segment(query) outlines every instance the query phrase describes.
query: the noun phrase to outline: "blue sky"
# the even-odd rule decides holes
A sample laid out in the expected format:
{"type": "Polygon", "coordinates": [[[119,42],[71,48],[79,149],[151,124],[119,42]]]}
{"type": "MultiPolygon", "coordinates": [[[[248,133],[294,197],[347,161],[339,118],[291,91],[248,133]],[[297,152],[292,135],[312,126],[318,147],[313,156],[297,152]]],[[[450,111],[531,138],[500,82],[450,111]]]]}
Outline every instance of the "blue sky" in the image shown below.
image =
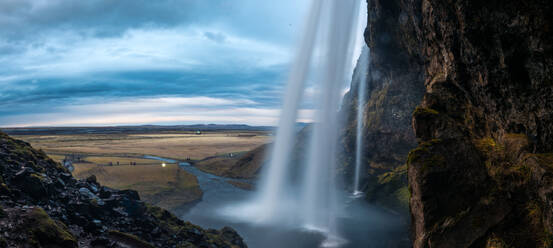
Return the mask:
{"type": "MultiPolygon", "coordinates": [[[[0,92],[0,126],[66,126],[215,123],[242,123],[254,125],[274,125],[278,117],[281,96],[294,50],[309,4],[309,0],[288,0],[270,1],[248,0],[122,0],[118,1],[106,0],[1,0],[0,5],[0,92]]],[[[300,114],[300,121],[310,121],[313,112],[309,98],[315,90],[308,88],[306,102],[300,114]]]]}

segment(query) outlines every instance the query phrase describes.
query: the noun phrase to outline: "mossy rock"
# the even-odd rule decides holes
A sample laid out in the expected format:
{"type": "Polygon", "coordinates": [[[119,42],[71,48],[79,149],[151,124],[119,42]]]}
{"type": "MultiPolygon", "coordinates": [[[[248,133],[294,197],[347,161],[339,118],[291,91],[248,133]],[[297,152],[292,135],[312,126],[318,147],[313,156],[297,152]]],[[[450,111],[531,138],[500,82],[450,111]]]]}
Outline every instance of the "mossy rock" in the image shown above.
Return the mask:
{"type": "Polygon", "coordinates": [[[487,155],[488,155],[493,152],[497,152],[502,151],[505,149],[501,145],[496,142],[496,140],[490,137],[486,137],[484,138],[478,139],[473,142],[476,148],[481,152],[487,155]]]}
{"type": "Polygon", "coordinates": [[[183,229],[185,224],[182,220],[179,219],[168,211],[159,207],[151,205],[146,203],[146,208],[147,208],[146,212],[150,214],[158,220],[160,224],[160,226],[164,228],[173,233],[177,233],[181,231],[182,227],[183,229]]]}
{"type": "Polygon", "coordinates": [[[438,144],[443,141],[439,139],[434,139],[427,142],[421,142],[418,147],[414,149],[409,153],[407,161],[407,165],[410,166],[417,164],[422,167],[420,168],[423,173],[428,171],[433,168],[441,167],[445,167],[445,158],[440,154],[435,154],[430,151],[431,147],[438,144]]]}
{"type": "Polygon", "coordinates": [[[7,195],[11,193],[11,191],[7,184],[5,182],[2,176],[0,174],[0,195],[7,195]]]}
{"type": "Polygon", "coordinates": [[[420,106],[416,108],[413,113],[414,116],[434,116],[439,114],[440,113],[436,110],[429,108],[427,108],[421,107],[420,106]]]}
{"type": "Polygon", "coordinates": [[[58,221],[51,219],[43,209],[39,208],[33,208],[28,212],[23,229],[28,233],[30,243],[36,246],[49,247],[78,247],[76,238],[70,233],[65,225],[58,221]]]}
{"type": "Polygon", "coordinates": [[[408,187],[409,186],[404,186],[395,191],[394,194],[395,199],[397,199],[398,203],[404,208],[409,208],[409,202],[411,197],[411,193],[408,187]]]}
{"type": "Polygon", "coordinates": [[[396,210],[396,211],[408,214],[410,194],[408,187],[407,176],[407,165],[403,165],[391,171],[382,174],[369,181],[369,185],[365,191],[367,200],[384,207],[396,210]]]}
{"type": "Polygon", "coordinates": [[[107,233],[109,233],[110,238],[116,241],[121,244],[125,247],[142,248],[154,248],[156,247],[132,234],[127,233],[118,231],[116,230],[111,230],[107,233]]]}

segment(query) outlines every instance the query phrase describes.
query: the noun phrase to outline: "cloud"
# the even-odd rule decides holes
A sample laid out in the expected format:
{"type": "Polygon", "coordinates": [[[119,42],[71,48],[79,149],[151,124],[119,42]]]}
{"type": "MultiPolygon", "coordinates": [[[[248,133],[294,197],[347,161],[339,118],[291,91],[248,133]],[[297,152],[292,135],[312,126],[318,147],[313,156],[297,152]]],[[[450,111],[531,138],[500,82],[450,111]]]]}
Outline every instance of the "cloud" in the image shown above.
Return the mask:
{"type": "MultiPolygon", "coordinates": [[[[0,122],[4,127],[13,126],[79,126],[102,125],[171,124],[221,123],[226,124],[274,125],[275,125],[281,110],[274,108],[243,107],[257,104],[248,100],[236,100],[208,97],[174,97],[172,98],[143,98],[131,100],[123,100],[111,99],[103,103],[91,103],[63,106],[47,113],[25,114],[14,116],[0,116],[0,122]]],[[[298,121],[307,122],[311,121],[313,116],[313,110],[303,108],[299,115],[298,121]]]]}
{"type": "Polygon", "coordinates": [[[225,35],[221,33],[205,32],[204,31],[204,36],[209,39],[213,41],[218,43],[222,43],[225,42],[226,38],[226,36],[225,35]]]}
{"type": "MultiPolygon", "coordinates": [[[[215,123],[275,124],[295,42],[301,33],[302,23],[310,0],[261,1],[257,0],[119,0],[90,0],[84,1],[62,0],[1,0],[0,6],[0,126],[29,125],[106,125],[110,124],[215,123]]],[[[314,92],[309,89],[301,120],[308,121],[314,92]]]]}

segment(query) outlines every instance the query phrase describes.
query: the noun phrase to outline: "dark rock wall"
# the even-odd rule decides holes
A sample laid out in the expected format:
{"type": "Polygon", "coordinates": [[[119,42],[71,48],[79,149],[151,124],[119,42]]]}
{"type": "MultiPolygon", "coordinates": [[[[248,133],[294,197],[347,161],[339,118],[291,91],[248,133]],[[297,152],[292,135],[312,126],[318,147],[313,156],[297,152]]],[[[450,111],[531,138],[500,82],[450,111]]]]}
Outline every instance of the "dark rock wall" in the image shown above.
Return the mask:
{"type": "Polygon", "coordinates": [[[420,145],[409,154],[408,167],[414,247],[550,247],[553,239],[552,205],[553,169],[553,66],[552,1],[468,1],[404,0],[398,2],[399,22],[413,22],[414,30],[400,28],[407,38],[403,44],[408,46],[411,59],[422,60],[424,65],[424,99],[413,115],[413,126],[420,145]]]}
{"type": "MultiPolygon", "coordinates": [[[[371,51],[367,109],[364,115],[365,156],[367,172],[365,179],[366,189],[371,200],[392,194],[402,180],[402,164],[407,161],[409,188],[408,195],[412,220],[414,247],[551,247],[553,243],[553,73],[553,14],[553,2],[542,0],[521,1],[415,0],[369,0],[369,27],[364,34],[371,51]],[[415,147],[406,158],[407,150],[415,147]]],[[[346,172],[352,172],[355,146],[355,114],[357,103],[357,82],[353,81],[351,91],[346,97],[343,109],[349,113],[343,141],[349,158],[344,158],[346,172]]]]}
{"type": "MultiPolygon", "coordinates": [[[[362,182],[369,201],[380,203],[387,207],[395,208],[402,204],[397,201],[402,188],[407,186],[406,170],[399,168],[404,165],[409,151],[417,145],[415,135],[411,123],[412,112],[422,99],[424,91],[422,67],[422,61],[411,55],[409,43],[417,43],[415,36],[417,26],[413,25],[407,14],[400,9],[401,2],[397,0],[377,0],[368,2],[368,21],[365,33],[365,39],[370,51],[370,57],[364,117],[363,135],[364,143],[363,152],[364,160],[362,182]]],[[[350,182],[353,177],[355,163],[356,115],[358,103],[359,75],[361,68],[356,68],[350,91],[346,94],[342,109],[347,117],[343,141],[345,149],[344,157],[346,180],[350,182]]]]}

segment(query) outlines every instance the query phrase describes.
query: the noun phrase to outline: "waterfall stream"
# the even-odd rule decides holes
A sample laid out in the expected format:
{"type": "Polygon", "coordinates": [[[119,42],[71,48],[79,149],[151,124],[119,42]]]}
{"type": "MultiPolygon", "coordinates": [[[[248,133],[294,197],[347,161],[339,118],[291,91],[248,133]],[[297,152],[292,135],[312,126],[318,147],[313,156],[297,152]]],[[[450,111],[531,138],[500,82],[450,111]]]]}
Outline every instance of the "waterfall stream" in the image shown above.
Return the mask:
{"type": "Polygon", "coordinates": [[[341,103],[342,91],[351,78],[351,67],[358,26],[359,9],[361,0],[313,0],[311,9],[296,57],[293,63],[283,101],[283,106],[269,163],[263,168],[256,197],[250,202],[226,212],[237,212],[250,221],[263,226],[274,225],[294,226],[324,234],[326,238],[320,246],[333,247],[340,246],[348,242],[340,232],[338,227],[344,217],[346,202],[338,191],[339,186],[336,179],[337,163],[338,138],[342,123],[339,108],[341,103]],[[293,149],[296,139],[296,122],[308,79],[314,82],[316,106],[313,127],[306,160],[299,164],[291,163],[291,157],[295,154],[293,149]]]}
{"type": "Polygon", "coordinates": [[[357,110],[356,121],[356,142],[355,165],[354,181],[353,190],[353,195],[358,196],[362,195],[360,188],[360,183],[362,163],[363,139],[363,125],[365,106],[366,102],[367,78],[369,62],[369,51],[368,47],[364,46],[360,57],[358,61],[356,75],[355,79],[358,83],[357,110]]]}

